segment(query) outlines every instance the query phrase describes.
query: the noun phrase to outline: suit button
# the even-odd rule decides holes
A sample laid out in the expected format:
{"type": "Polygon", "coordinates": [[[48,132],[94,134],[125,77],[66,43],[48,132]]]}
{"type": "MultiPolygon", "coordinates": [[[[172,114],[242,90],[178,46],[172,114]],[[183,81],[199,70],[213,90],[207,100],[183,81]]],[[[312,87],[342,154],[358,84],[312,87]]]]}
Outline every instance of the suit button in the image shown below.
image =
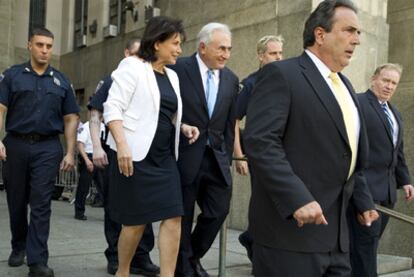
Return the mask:
{"type": "Polygon", "coordinates": [[[349,156],[348,153],[343,153],[343,157],[346,158],[349,156]]]}

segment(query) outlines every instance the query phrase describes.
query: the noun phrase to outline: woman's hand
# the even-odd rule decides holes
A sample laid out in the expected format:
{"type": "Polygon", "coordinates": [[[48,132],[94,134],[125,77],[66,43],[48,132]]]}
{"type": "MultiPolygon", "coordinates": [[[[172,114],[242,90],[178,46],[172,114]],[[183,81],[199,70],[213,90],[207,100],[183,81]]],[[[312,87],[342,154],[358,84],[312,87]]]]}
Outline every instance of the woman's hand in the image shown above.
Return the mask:
{"type": "Polygon", "coordinates": [[[118,166],[121,174],[122,174],[127,177],[129,177],[133,175],[133,166],[132,155],[128,145],[125,143],[121,143],[123,144],[117,144],[117,154],[118,166]]]}
{"type": "Polygon", "coordinates": [[[193,126],[183,123],[181,125],[181,131],[184,135],[185,136],[189,139],[189,144],[191,144],[195,142],[198,138],[200,133],[197,127],[193,126]]]}

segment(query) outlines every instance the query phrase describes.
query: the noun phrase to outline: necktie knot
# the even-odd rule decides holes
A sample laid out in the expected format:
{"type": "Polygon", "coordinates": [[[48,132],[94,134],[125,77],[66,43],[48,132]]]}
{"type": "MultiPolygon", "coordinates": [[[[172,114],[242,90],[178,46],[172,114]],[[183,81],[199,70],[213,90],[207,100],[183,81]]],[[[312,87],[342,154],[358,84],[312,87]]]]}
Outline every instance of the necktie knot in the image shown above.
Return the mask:
{"type": "Polygon", "coordinates": [[[331,72],[329,75],[329,77],[332,81],[334,83],[339,83],[339,79],[338,75],[334,72],[331,72]]]}

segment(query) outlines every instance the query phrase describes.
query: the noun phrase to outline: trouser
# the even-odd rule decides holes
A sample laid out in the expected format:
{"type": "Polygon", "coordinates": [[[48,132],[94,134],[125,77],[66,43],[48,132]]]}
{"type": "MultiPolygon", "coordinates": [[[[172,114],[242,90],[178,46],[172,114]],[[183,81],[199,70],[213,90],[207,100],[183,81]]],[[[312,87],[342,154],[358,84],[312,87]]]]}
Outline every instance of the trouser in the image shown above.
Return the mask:
{"type": "MultiPolygon", "coordinates": [[[[348,219],[350,231],[350,256],[352,271],[352,276],[357,277],[363,276],[366,277],[377,277],[377,252],[379,241],[384,231],[389,220],[389,216],[379,212],[379,218],[375,221],[369,227],[362,225],[357,221],[355,207],[351,204],[348,210],[348,219]]],[[[386,202],[377,202],[377,203],[392,209],[393,205],[386,202]]]]}
{"type": "Polygon", "coordinates": [[[193,270],[191,263],[191,259],[199,259],[203,257],[210,248],[222,225],[229,211],[232,187],[227,184],[215,157],[212,149],[206,147],[202,163],[199,171],[193,183],[189,184],[182,183],[182,189],[185,214],[182,219],[181,241],[176,271],[178,275],[191,273],[193,270]],[[194,210],[196,201],[201,211],[197,219],[194,230],[192,231],[192,225],[194,214],[194,210]]]}
{"type": "Polygon", "coordinates": [[[54,189],[54,185],[59,166],[63,156],[63,150],[57,136],[52,138],[36,142],[27,140],[9,135],[3,140],[7,153],[7,159],[4,163],[3,174],[3,179],[5,184],[10,220],[10,226],[12,237],[11,242],[13,251],[26,251],[28,265],[39,264],[46,265],[48,261],[48,247],[47,243],[49,235],[50,220],[51,212],[51,199],[54,189]],[[28,208],[28,204],[30,207],[30,221],[27,220],[28,208]]]}
{"type": "MultiPolygon", "coordinates": [[[[83,215],[85,211],[85,206],[86,198],[88,194],[93,180],[96,186],[99,195],[103,191],[104,175],[104,170],[99,168],[94,167],[93,172],[88,171],[86,164],[83,158],[79,155],[78,159],[78,163],[79,177],[74,206],[76,215],[83,215]]],[[[92,161],[92,154],[87,154],[89,159],[92,161]]]]}
{"type": "Polygon", "coordinates": [[[258,277],[280,276],[287,277],[297,277],[301,276],[312,277],[350,277],[351,271],[349,260],[349,253],[341,252],[337,247],[329,252],[313,253],[296,252],[272,248],[255,243],[253,243],[253,276],[258,277]]]}

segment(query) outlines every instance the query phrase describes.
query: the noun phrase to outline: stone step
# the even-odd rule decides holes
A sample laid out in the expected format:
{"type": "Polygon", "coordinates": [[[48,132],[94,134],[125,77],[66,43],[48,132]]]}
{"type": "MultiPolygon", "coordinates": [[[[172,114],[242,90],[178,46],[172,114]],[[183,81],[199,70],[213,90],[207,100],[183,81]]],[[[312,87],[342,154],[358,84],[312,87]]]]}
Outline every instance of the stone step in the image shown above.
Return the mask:
{"type": "MultiPolygon", "coordinates": [[[[385,276],[389,277],[388,276],[383,274],[395,273],[403,271],[412,271],[413,266],[412,265],[412,259],[413,258],[388,255],[380,254],[377,259],[378,265],[378,274],[385,277],[385,276]]],[[[403,276],[412,276],[414,277],[414,275],[400,275],[403,276]]],[[[401,276],[399,275],[394,275],[397,276],[401,276]]],[[[412,272],[410,273],[413,274],[412,272]]]]}
{"type": "Polygon", "coordinates": [[[384,275],[380,275],[380,277],[414,277],[414,269],[410,270],[404,271],[399,272],[396,272],[384,275]]]}

